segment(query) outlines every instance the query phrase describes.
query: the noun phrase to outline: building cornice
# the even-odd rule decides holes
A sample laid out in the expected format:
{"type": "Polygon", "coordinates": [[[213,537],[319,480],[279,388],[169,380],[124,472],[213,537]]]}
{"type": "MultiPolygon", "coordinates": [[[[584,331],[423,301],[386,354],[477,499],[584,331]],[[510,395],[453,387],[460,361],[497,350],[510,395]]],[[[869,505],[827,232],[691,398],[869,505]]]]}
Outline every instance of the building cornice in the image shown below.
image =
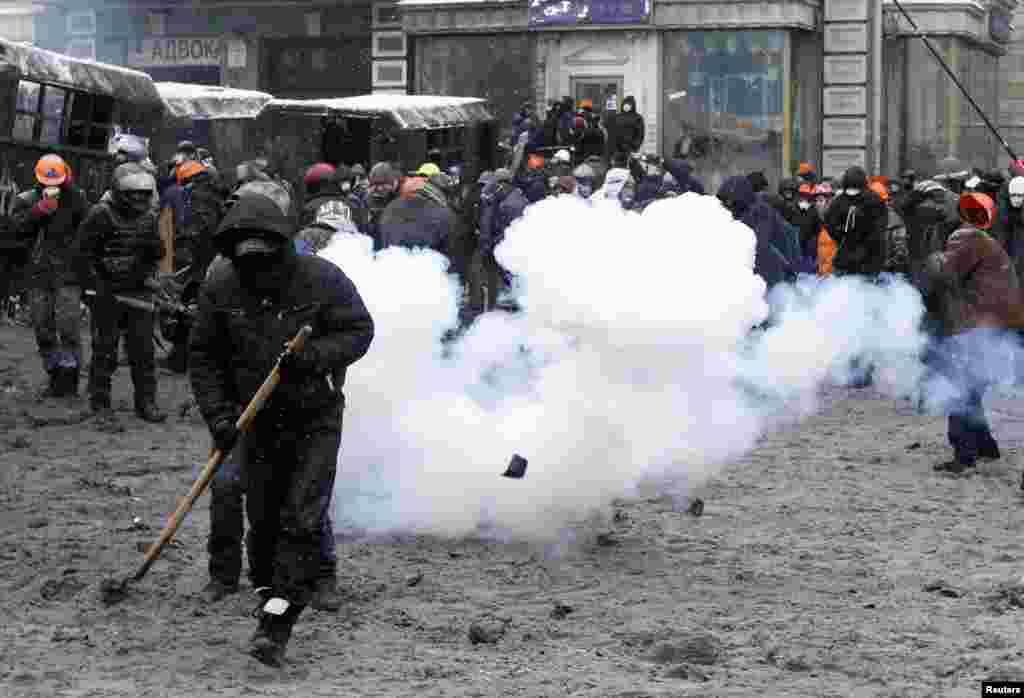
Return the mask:
{"type": "MultiPolygon", "coordinates": [[[[989,25],[989,11],[991,7],[1006,8],[1006,2],[983,2],[972,0],[900,0],[901,4],[911,16],[921,32],[930,37],[954,37],[961,38],[993,55],[1005,55],[1007,51],[1005,47],[992,40],[989,25]]],[[[883,6],[885,35],[890,38],[915,37],[916,33],[906,18],[893,2],[885,0],[883,6]]],[[[1015,0],[1008,1],[1016,6],[1015,0]]]]}

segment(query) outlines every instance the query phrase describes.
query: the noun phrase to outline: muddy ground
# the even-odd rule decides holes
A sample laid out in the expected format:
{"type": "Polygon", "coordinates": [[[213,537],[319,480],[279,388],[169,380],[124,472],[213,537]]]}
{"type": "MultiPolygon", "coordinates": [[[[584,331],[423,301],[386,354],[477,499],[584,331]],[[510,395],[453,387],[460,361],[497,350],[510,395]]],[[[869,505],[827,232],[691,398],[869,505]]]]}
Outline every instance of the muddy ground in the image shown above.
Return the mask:
{"type": "Polygon", "coordinates": [[[206,455],[209,439],[198,417],[177,412],[189,393],[183,378],[161,373],[161,401],[173,413],[165,427],[150,426],[134,418],[126,367],[117,376],[114,396],[126,431],[107,434],[75,418],[83,404],[35,402],[41,375],[31,335],[24,327],[0,327],[0,611],[0,696],[48,698],[202,696],[710,696],[977,696],[982,678],[1024,678],[1024,646],[1021,642],[1024,508],[1019,494],[1024,403],[1006,391],[988,401],[1006,456],[968,479],[936,476],[930,466],[947,455],[941,418],[918,416],[910,407],[865,390],[828,389],[819,416],[767,436],[758,449],[701,488],[706,513],[697,519],[654,497],[623,500],[602,532],[581,523],[577,541],[557,560],[528,545],[420,538],[369,543],[338,539],[347,604],[339,614],[309,612],[297,629],[284,670],[268,669],[244,654],[254,601],[248,588],[222,605],[204,608],[194,596],[205,582],[205,538],[209,519],[205,497],[167,554],[121,605],[104,607],[97,592],[103,577],[131,572],[192,479],[194,466],[206,455]]]}

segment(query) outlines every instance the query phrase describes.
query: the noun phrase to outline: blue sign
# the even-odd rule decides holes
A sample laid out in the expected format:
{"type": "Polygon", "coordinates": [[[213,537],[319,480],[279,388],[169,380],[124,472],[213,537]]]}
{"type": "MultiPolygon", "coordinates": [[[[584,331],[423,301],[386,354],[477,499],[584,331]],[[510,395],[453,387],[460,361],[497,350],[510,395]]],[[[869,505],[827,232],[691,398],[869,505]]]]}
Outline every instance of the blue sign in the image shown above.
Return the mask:
{"type": "Polygon", "coordinates": [[[625,25],[646,23],[650,19],[651,9],[651,0],[529,0],[529,27],[556,26],[601,25],[625,25]]]}

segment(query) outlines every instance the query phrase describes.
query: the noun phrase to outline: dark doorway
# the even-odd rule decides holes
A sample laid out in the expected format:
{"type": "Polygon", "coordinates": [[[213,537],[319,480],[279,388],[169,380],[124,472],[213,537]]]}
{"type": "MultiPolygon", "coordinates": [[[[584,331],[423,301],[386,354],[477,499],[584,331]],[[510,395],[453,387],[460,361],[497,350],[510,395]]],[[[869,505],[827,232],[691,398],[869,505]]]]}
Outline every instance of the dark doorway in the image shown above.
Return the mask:
{"type": "Polygon", "coordinates": [[[150,67],[142,69],[158,82],[174,82],[216,86],[221,85],[221,68],[217,66],[169,66],[165,67],[150,67]]]}

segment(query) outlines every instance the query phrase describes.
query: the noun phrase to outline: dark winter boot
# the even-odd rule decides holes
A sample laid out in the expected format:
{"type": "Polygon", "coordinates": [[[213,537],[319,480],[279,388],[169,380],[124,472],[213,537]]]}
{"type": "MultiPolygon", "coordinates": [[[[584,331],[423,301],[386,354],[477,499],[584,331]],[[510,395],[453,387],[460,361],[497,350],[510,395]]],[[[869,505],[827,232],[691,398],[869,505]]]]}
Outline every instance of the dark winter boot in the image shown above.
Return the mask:
{"type": "Polygon", "coordinates": [[[964,474],[976,468],[976,462],[972,461],[967,461],[957,458],[952,460],[937,464],[933,468],[934,471],[958,475],[964,474]]]}
{"type": "Polygon", "coordinates": [[[228,596],[237,593],[239,589],[238,583],[231,584],[212,578],[200,592],[200,598],[204,604],[209,605],[219,602],[228,596]]]}
{"type": "Polygon", "coordinates": [[[80,377],[80,368],[74,368],[58,369],[64,374],[64,395],[67,397],[77,398],[79,393],[80,377]]]}
{"type": "Polygon", "coordinates": [[[314,609],[327,612],[337,612],[340,608],[342,604],[342,598],[337,587],[336,579],[333,575],[321,577],[317,582],[311,604],[314,609]]]}
{"type": "MultiPolygon", "coordinates": [[[[288,643],[295,623],[304,608],[279,597],[272,597],[262,602],[254,614],[258,621],[258,627],[250,642],[248,653],[262,663],[274,667],[280,667],[283,663],[288,643]]],[[[261,597],[270,596],[269,591],[261,591],[261,597]]]]}
{"type": "Polygon", "coordinates": [[[135,409],[136,415],[145,421],[152,423],[161,423],[167,420],[167,414],[158,408],[154,401],[147,400],[137,404],[135,409]]]}
{"type": "Polygon", "coordinates": [[[48,372],[48,380],[45,386],[39,391],[38,395],[40,399],[63,397],[63,390],[61,378],[61,368],[56,368],[48,372]]]}

